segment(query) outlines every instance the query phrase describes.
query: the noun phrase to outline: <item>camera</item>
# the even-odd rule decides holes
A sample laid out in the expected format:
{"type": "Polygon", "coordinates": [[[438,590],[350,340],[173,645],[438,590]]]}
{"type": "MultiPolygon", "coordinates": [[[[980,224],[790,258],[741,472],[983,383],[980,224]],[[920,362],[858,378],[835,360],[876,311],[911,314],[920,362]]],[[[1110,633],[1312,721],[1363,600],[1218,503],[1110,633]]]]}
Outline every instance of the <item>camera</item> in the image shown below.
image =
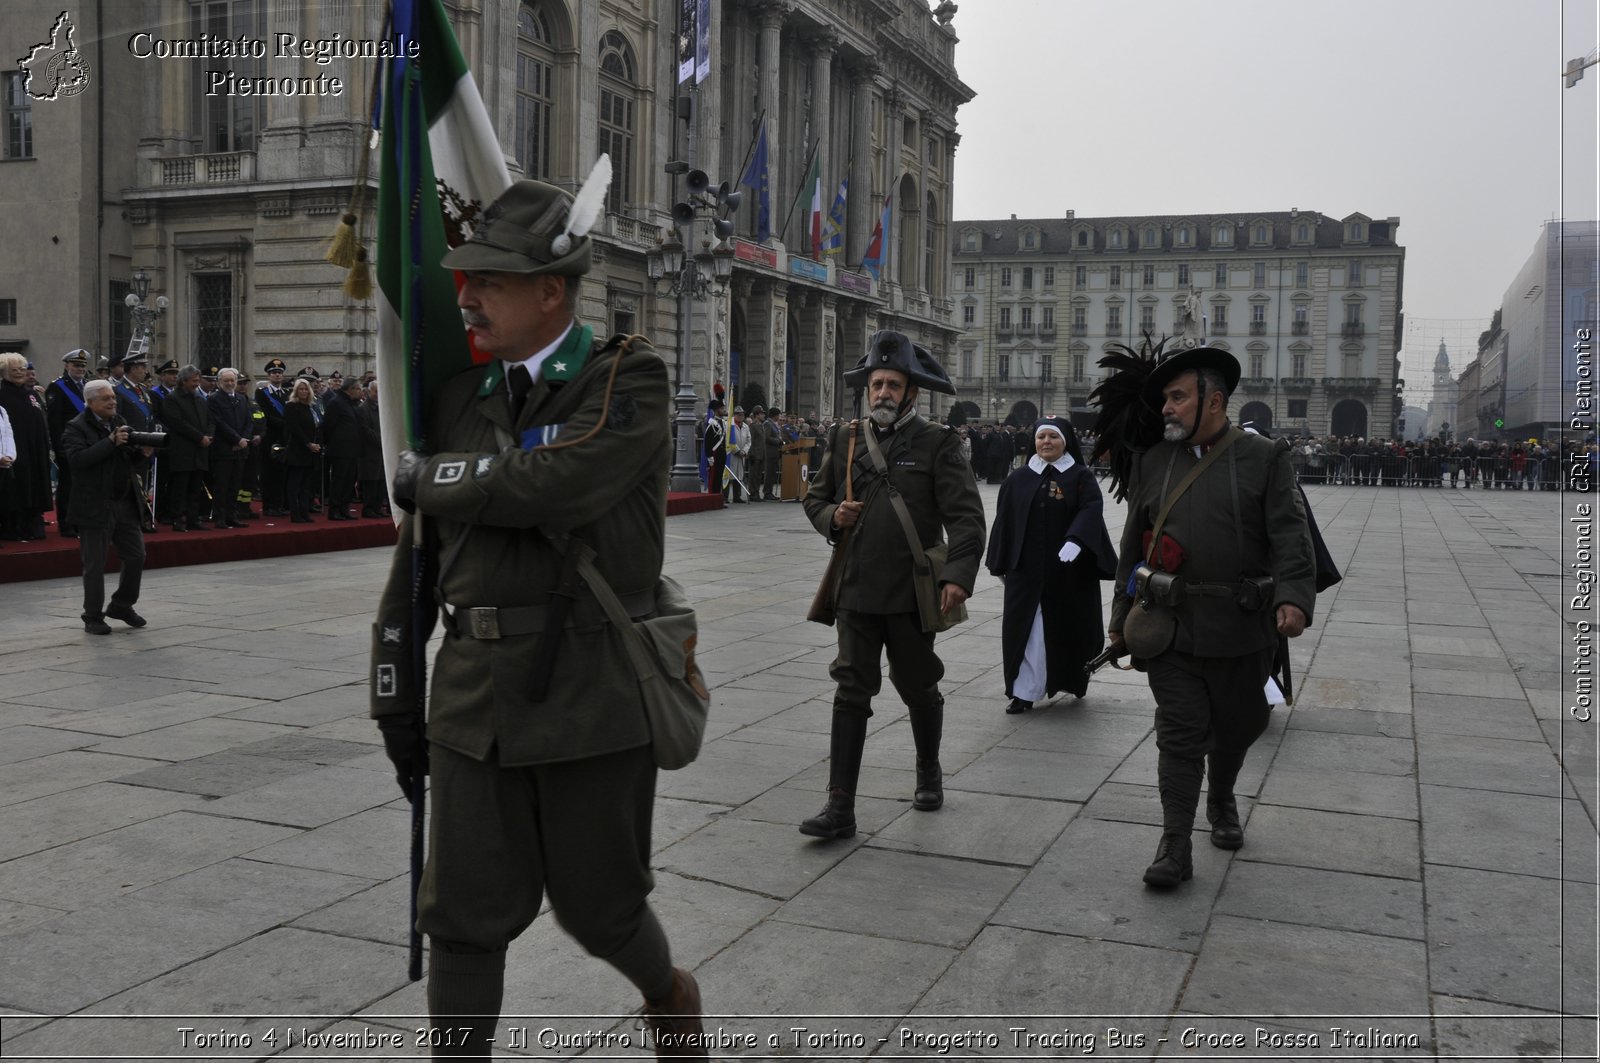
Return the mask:
{"type": "Polygon", "coordinates": [[[127,445],[132,446],[156,448],[163,447],[167,440],[167,434],[163,432],[146,432],[130,430],[127,437],[127,445]]]}

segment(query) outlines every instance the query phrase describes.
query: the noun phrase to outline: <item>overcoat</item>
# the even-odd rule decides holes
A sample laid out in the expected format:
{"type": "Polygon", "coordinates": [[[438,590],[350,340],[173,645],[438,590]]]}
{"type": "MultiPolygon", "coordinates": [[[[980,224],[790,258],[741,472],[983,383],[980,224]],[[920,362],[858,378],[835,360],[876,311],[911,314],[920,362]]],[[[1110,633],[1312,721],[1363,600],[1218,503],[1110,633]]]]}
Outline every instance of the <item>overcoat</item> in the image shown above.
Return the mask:
{"type": "Polygon", "coordinates": [[[1045,636],[1047,693],[1065,691],[1082,696],[1088,686],[1082,665],[1101,650],[1104,642],[1100,581],[1113,579],[1118,561],[1103,520],[1103,497],[1095,477],[1083,464],[1074,464],[1059,474],[1038,460],[1043,472],[1028,464],[1014,471],[1001,486],[985,564],[992,574],[1005,579],[1002,624],[1002,654],[1007,696],[1011,696],[1036,614],[1042,612],[1045,636]],[[1060,549],[1071,540],[1083,551],[1072,563],[1059,560],[1060,549]]]}
{"type": "Polygon", "coordinates": [[[49,509],[52,504],[50,468],[50,441],[43,403],[34,389],[0,380],[0,404],[9,416],[18,456],[9,476],[0,476],[0,512],[20,513],[31,517],[49,509]]]}
{"type": "MultiPolygon", "coordinates": [[[[68,520],[80,527],[111,527],[113,523],[113,502],[138,489],[134,471],[143,454],[134,446],[117,446],[92,412],[87,410],[69,421],[63,431],[62,455],[73,471],[74,485],[69,504],[68,520]]],[[[123,422],[118,418],[113,421],[114,426],[123,422]]]]}
{"type": "Polygon", "coordinates": [[[215,426],[211,411],[199,389],[187,394],[181,387],[162,402],[161,415],[168,432],[167,444],[162,453],[162,471],[180,472],[206,470],[209,466],[209,447],[201,446],[201,438],[215,435],[215,426]]]}
{"type": "Polygon", "coordinates": [[[591,758],[645,745],[650,738],[638,684],[625,647],[589,588],[579,579],[563,631],[546,633],[538,620],[559,584],[565,555],[578,539],[596,551],[594,564],[632,616],[652,612],[664,554],[665,524],[671,395],[666,364],[643,337],[595,342],[589,329],[574,326],[564,345],[547,357],[514,425],[501,361],[464,371],[445,383],[429,413],[427,438],[433,453],[417,483],[417,516],[405,517],[373,633],[372,716],[381,717],[415,711],[416,693],[408,664],[414,632],[410,597],[412,546],[421,523],[429,556],[443,569],[429,574],[423,638],[440,622],[447,628],[434,663],[427,726],[428,740],[482,761],[494,753],[503,767],[591,758]],[[495,608],[497,617],[518,617],[520,632],[496,638],[472,637],[468,610],[495,608]],[[534,696],[536,659],[547,633],[559,638],[544,697],[534,696]]]}

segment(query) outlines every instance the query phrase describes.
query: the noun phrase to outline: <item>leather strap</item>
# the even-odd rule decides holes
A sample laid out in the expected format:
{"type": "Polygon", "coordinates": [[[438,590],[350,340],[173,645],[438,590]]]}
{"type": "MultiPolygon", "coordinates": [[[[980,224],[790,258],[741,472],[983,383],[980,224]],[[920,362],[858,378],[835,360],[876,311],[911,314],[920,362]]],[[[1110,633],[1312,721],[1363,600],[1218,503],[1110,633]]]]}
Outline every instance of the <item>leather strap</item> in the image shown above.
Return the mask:
{"type": "Polygon", "coordinates": [[[1178,484],[1171,494],[1167,496],[1155,523],[1150,546],[1147,552],[1146,563],[1152,563],[1158,549],[1161,534],[1166,520],[1176,502],[1207,467],[1229,449],[1235,440],[1245,434],[1236,426],[1231,426],[1222,439],[1210,449],[1178,484]]]}
{"type": "Polygon", "coordinates": [[[863,433],[870,458],[876,471],[887,489],[890,501],[908,541],[916,570],[919,575],[931,573],[931,567],[920,541],[920,536],[899,492],[889,478],[887,463],[875,438],[875,431],[871,425],[867,425],[863,433]]]}

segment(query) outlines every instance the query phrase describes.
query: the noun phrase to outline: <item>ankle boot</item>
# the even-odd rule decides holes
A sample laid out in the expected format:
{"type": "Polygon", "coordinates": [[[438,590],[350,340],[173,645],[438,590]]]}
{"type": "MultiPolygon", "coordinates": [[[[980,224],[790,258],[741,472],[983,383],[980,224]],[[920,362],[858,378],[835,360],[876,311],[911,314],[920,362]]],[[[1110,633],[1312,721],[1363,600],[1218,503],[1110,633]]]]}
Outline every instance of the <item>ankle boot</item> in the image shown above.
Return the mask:
{"type": "Polygon", "coordinates": [[[938,758],[942,733],[943,699],[928,708],[910,710],[909,719],[916,748],[916,781],[913,802],[914,809],[925,811],[937,810],[943,805],[942,771],[938,758]]]}
{"type": "Polygon", "coordinates": [[[804,820],[799,827],[801,833],[809,836],[830,839],[850,838],[856,833],[853,794],[837,789],[831,789],[825,807],[815,816],[804,820]]]}
{"type": "Polygon", "coordinates": [[[826,838],[848,838],[855,834],[854,801],[866,736],[867,716],[861,712],[836,706],[833,715],[830,745],[830,772],[828,800],[821,813],[801,823],[800,831],[808,836],[826,838]]]}
{"type": "Polygon", "coordinates": [[[1192,878],[1193,872],[1191,839],[1187,833],[1163,832],[1154,861],[1144,872],[1143,880],[1146,885],[1158,888],[1169,888],[1192,878]]]}
{"type": "Polygon", "coordinates": [[[1244,834],[1233,789],[1244,760],[1244,752],[1214,750],[1208,757],[1208,777],[1207,818],[1212,828],[1211,841],[1214,847],[1227,850],[1237,850],[1243,846],[1244,834]]]}
{"type": "Polygon", "coordinates": [[[646,1000],[642,1015],[654,1043],[657,1058],[708,1059],[709,1053],[705,1044],[701,1015],[702,1003],[697,983],[689,971],[674,967],[671,992],[660,1000],[646,1000]]]}

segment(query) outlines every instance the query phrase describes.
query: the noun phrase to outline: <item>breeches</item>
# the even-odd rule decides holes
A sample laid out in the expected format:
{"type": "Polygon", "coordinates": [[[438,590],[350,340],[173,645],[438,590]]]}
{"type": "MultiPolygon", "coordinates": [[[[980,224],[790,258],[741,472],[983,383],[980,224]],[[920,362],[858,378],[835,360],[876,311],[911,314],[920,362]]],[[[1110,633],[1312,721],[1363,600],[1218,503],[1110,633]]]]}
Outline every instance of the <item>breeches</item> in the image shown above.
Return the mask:
{"type": "Polygon", "coordinates": [[[1147,662],[1148,684],[1157,703],[1155,725],[1158,750],[1187,759],[1200,759],[1213,750],[1244,752],[1265,730],[1271,713],[1264,691],[1274,652],[1272,647],[1236,658],[1202,658],[1171,650],[1147,662]]]}
{"type": "Polygon", "coordinates": [[[873,614],[840,609],[837,614],[838,654],[829,671],[837,686],[835,709],[846,708],[871,716],[871,700],[881,689],[881,659],[885,648],[888,652],[890,682],[909,709],[934,708],[939,702],[938,684],[945,671],[934,649],[934,634],[922,632],[917,613],[873,614]]]}
{"type": "Polygon", "coordinates": [[[648,863],[656,770],[649,746],[576,761],[512,768],[481,762],[436,744],[430,748],[432,809],[427,860],[419,896],[418,929],[438,940],[468,945],[486,952],[501,951],[532,923],[547,892],[559,924],[592,955],[608,959],[622,950],[650,917],[646,899],[654,884],[648,863]]]}

